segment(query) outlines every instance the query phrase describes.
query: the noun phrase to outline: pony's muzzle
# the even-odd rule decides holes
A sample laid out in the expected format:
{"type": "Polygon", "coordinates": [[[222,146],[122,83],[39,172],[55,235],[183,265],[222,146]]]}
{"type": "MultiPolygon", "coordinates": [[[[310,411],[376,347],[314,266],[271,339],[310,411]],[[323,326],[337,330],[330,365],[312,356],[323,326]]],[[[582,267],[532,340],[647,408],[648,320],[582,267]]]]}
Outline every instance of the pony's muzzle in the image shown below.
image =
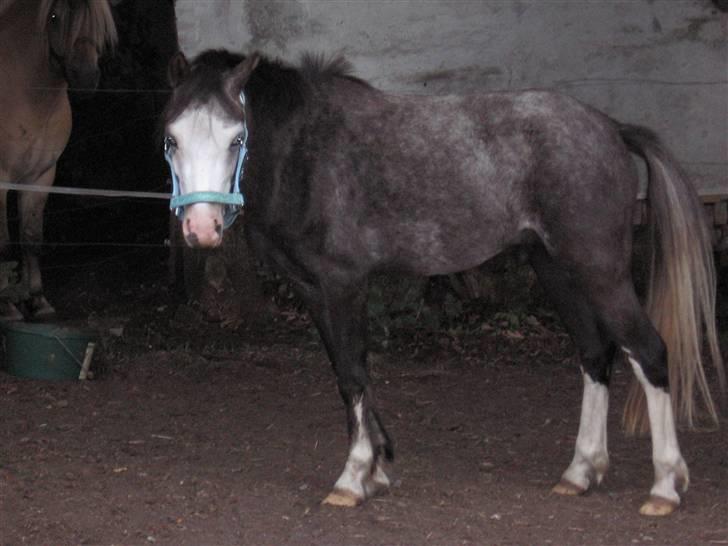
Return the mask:
{"type": "Polygon", "coordinates": [[[213,205],[205,203],[189,205],[185,208],[184,218],[182,223],[183,233],[186,242],[190,247],[199,248],[213,248],[218,246],[222,243],[224,226],[221,208],[219,205],[213,205]]]}

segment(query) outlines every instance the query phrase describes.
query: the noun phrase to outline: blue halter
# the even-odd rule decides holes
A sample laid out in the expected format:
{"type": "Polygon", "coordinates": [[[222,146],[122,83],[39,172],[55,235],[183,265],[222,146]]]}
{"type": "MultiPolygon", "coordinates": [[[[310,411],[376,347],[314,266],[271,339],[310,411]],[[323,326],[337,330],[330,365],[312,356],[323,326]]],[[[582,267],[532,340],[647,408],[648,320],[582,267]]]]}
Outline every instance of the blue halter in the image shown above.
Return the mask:
{"type": "MultiPolygon", "coordinates": [[[[243,131],[234,141],[234,145],[238,146],[238,154],[235,168],[231,183],[231,191],[226,193],[211,191],[203,191],[181,194],[179,179],[173,165],[173,156],[175,148],[172,140],[167,136],[164,141],[164,155],[171,171],[173,190],[170,202],[170,210],[174,210],[181,222],[184,218],[184,208],[188,205],[201,202],[210,203],[219,203],[223,205],[223,223],[225,229],[231,226],[237,217],[244,204],[244,198],[240,189],[240,185],[244,170],[244,164],[247,153],[247,142],[248,134],[247,125],[244,120],[243,131]]],[[[239,96],[241,104],[245,107],[245,94],[241,91],[239,96]]]]}

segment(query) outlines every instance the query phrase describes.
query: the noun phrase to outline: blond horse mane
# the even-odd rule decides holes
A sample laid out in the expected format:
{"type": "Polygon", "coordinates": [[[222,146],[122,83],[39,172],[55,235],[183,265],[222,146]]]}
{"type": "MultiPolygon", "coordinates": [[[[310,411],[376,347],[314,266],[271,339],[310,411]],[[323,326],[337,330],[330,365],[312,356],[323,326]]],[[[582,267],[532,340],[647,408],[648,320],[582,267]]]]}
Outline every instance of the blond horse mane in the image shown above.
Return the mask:
{"type": "Polygon", "coordinates": [[[64,40],[66,50],[69,50],[79,37],[83,37],[89,39],[95,43],[100,51],[106,48],[111,48],[117,43],[117,33],[111,9],[107,0],[40,0],[37,23],[40,31],[44,33],[50,13],[56,8],[61,16],[70,14],[70,18],[66,24],[64,40]]]}

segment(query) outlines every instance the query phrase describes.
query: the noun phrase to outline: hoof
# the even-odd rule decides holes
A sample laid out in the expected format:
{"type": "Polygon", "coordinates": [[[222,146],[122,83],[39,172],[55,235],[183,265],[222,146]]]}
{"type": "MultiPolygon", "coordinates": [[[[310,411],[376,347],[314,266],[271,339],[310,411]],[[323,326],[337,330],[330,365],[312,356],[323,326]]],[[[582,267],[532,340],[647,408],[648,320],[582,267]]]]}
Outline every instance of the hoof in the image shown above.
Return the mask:
{"type": "Polygon", "coordinates": [[[55,309],[51,307],[52,308],[37,311],[32,314],[31,319],[35,321],[50,321],[56,318],[56,313],[55,309]]]}
{"type": "Polygon", "coordinates": [[[362,504],[364,500],[347,491],[339,490],[334,490],[322,501],[321,505],[328,505],[342,507],[352,508],[362,504]]]}
{"type": "Polygon", "coordinates": [[[567,480],[562,478],[552,489],[552,493],[568,496],[576,496],[584,494],[587,490],[567,480]]]}
{"type": "Polygon", "coordinates": [[[38,296],[33,298],[30,304],[30,319],[37,321],[46,321],[54,319],[56,316],[56,311],[52,305],[48,302],[44,296],[38,296]]]}
{"type": "Polygon", "coordinates": [[[674,512],[679,505],[677,502],[653,495],[640,507],[640,514],[646,516],[666,516],[674,512]]]}
{"type": "Polygon", "coordinates": [[[9,302],[0,302],[0,322],[16,322],[25,320],[23,314],[19,311],[15,305],[9,302]]]}

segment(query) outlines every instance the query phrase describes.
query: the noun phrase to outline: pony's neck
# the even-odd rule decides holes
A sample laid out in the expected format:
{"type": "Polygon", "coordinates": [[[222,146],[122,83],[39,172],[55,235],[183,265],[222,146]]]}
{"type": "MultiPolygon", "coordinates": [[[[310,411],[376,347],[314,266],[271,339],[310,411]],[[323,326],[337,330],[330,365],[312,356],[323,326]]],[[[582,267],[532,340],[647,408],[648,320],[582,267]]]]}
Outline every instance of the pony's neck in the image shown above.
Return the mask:
{"type": "Polygon", "coordinates": [[[272,62],[263,59],[251,76],[245,87],[245,92],[251,99],[253,110],[253,121],[257,118],[259,123],[263,120],[272,123],[275,128],[286,123],[292,114],[304,105],[310,96],[310,88],[298,70],[284,65],[279,62],[272,62]]]}
{"type": "Polygon", "coordinates": [[[0,21],[0,50],[3,56],[0,66],[0,73],[5,81],[12,82],[16,86],[21,86],[39,88],[66,89],[67,85],[64,79],[50,67],[48,40],[45,33],[38,29],[38,14],[40,6],[40,0],[24,0],[6,1],[0,0],[0,8],[3,12],[0,21]]]}

